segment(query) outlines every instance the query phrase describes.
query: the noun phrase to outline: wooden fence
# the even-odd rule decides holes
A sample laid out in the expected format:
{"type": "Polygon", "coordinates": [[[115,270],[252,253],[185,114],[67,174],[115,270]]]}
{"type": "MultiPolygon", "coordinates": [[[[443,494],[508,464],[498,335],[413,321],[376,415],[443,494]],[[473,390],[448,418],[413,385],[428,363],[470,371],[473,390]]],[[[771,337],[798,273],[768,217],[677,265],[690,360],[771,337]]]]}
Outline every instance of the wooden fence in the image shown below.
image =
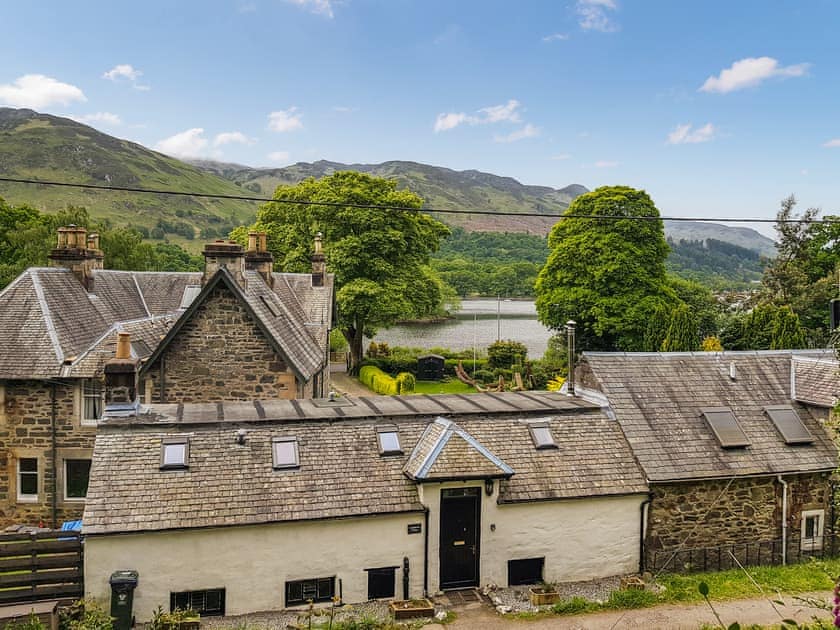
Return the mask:
{"type": "Polygon", "coordinates": [[[30,602],[47,599],[61,599],[74,600],[83,597],[83,548],[80,532],[51,530],[31,533],[0,534],[0,605],[22,602],[30,602]]]}

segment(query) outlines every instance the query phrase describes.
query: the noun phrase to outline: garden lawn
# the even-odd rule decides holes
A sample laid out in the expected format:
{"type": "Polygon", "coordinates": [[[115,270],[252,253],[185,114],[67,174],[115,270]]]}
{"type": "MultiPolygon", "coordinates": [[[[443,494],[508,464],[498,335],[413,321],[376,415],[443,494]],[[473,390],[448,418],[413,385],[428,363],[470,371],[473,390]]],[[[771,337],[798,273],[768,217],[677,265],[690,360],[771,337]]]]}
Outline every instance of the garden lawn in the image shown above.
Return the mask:
{"type": "Polygon", "coordinates": [[[474,388],[456,379],[451,379],[447,381],[416,381],[415,390],[415,394],[447,394],[470,393],[477,393],[474,388]]]}

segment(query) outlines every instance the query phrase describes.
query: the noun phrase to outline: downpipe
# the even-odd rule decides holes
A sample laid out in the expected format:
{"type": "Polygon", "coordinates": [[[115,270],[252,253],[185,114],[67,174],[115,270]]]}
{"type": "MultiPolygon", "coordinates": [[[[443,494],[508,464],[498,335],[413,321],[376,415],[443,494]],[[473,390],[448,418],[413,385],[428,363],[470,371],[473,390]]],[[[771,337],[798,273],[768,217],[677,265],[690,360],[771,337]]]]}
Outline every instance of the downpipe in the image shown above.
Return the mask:
{"type": "Polygon", "coordinates": [[[783,478],[780,473],[777,478],[783,489],[782,506],[782,520],[781,524],[782,536],[782,565],[786,565],[787,553],[787,512],[788,490],[788,483],[783,478]]]}
{"type": "Polygon", "coordinates": [[[645,544],[647,517],[649,513],[649,509],[653,500],[653,492],[648,492],[648,498],[640,504],[640,527],[639,550],[639,574],[642,575],[646,570],[646,551],[645,544]]]}

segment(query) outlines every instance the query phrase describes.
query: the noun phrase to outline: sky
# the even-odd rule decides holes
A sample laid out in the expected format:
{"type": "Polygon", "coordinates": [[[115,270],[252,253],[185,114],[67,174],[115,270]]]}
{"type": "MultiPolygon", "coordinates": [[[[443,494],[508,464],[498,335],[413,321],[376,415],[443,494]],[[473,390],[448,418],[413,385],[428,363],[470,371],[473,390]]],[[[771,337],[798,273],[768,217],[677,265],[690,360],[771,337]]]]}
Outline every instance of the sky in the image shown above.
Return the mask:
{"type": "Polygon", "coordinates": [[[795,193],[802,209],[812,206],[840,214],[840,48],[836,45],[840,3],[829,0],[718,1],[626,0],[511,1],[431,0],[232,0],[115,2],[55,0],[11,3],[2,8],[0,48],[0,104],[69,116],[103,131],[179,157],[201,157],[256,166],[279,166],[322,159],[351,163],[411,160],[460,170],[475,169],[557,188],[577,182],[589,188],[619,183],[647,190],[664,216],[774,217],[782,198],[795,193]]]}

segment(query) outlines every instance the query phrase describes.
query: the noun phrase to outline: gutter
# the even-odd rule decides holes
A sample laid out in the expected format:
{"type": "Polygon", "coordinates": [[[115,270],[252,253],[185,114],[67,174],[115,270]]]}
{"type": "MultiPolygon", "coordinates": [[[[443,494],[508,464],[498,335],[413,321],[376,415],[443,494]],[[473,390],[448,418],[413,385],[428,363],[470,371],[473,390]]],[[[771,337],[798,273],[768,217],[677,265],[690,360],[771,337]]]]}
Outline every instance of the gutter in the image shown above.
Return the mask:
{"type": "Polygon", "coordinates": [[[781,526],[782,534],[782,565],[786,565],[787,553],[787,512],[788,490],[788,483],[783,478],[780,473],[777,477],[783,489],[782,512],[781,518],[782,518],[781,526]]]}

